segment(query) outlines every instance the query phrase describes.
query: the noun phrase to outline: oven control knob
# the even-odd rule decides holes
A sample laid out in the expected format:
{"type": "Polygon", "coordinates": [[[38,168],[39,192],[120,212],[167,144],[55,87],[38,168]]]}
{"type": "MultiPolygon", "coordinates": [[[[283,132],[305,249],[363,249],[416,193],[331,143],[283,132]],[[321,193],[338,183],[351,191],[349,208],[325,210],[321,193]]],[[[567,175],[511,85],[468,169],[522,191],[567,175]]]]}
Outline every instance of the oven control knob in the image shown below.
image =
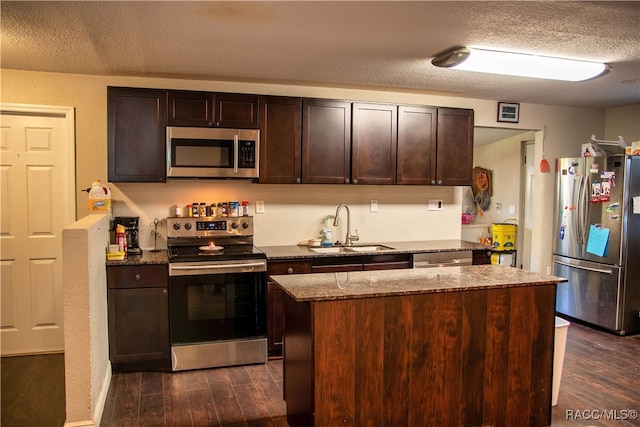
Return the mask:
{"type": "Polygon", "coordinates": [[[191,225],[190,223],[186,223],[184,226],[186,230],[190,230],[192,226],[191,225]]]}
{"type": "Polygon", "coordinates": [[[173,229],[175,230],[179,230],[180,228],[180,224],[178,223],[174,223],[173,225],[173,229]]]}
{"type": "Polygon", "coordinates": [[[242,228],[245,229],[249,228],[249,223],[245,222],[242,223],[242,228]]]}
{"type": "Polygon", "coordinates": [[[231,228],[233,229],[237,229],[238,227],[238,223],[236,222],[232,222],[231,224],[231,228]]]}

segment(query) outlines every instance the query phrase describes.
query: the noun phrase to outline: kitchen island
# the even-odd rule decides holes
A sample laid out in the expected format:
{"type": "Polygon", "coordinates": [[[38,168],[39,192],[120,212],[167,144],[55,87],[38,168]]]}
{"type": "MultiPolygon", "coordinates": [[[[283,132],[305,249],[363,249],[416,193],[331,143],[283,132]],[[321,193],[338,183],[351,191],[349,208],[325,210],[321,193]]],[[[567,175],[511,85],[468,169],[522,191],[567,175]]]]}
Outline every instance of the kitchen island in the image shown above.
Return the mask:
{"type": "Polygon", "coordinates": [[[406,270],[392,270],[271,276],[285,292],[284,347],[284,396],[287,406],[287,418],[290,427],[305,426],[369,425],[376,426],[475,426],[548,425],[551,421],[551,402],[555,301],[556,284],[567,280],[502,266],[477,266],[406,270]]]}

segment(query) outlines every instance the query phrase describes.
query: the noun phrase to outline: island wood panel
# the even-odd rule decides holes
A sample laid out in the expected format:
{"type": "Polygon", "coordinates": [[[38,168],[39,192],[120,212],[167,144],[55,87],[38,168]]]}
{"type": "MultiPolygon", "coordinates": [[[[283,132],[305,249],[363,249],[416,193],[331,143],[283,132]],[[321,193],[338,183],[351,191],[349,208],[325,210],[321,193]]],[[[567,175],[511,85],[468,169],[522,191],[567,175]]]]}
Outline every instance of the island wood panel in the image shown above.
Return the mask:
{"type": "Polygon", "coordinates": [[[284,380],[290,426],[373,425],[413,426],[422,425],[444,425],[543,426],[551,423],[551,376],[553,356],[555,285],[360,299],[297,303],[287,296],[285,307],[285,337],[284,380]],[[302,364],[301,356],[306,352],[310,359],[302,364]],[[292,379],[289,374],[295,369],[298,374],[292,379]],[[313,398],[304,395],[313,389],[313,398]],[[303,366],[314,371],[305,373],[303,366]],[[312,347],[303,351],[300,345],[312,347]],[[293,332],[287,327],[293,323],[293,332]],[[288,368],[293,361],[295,368],[288,368]]]}

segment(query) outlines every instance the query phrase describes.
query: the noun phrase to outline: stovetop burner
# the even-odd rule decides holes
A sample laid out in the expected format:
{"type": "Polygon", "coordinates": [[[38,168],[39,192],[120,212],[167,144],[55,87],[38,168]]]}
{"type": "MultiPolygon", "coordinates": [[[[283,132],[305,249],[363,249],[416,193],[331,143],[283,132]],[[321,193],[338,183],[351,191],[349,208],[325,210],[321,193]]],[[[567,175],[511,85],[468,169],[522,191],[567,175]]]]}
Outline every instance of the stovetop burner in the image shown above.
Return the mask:
{"type": "Polygon", "coordinates": [[[253,246],[253,217],[200,217],[196,218],[190,217],[169,217],[167,221],[167,239],[169,262],[190,262],[253,259],[266,258],[265,254],[253,246]],[[220,246],[224,249],[217,251],[211,251],[200,249],[205,247],[220,246]]]}
{"type": "Polygon", "coordinates": [[[222,251],[204,251],[198,248],[203,245],[199,242],[198,246],[192,245],[187,246],[179,245],[170,245],[168,249],[169,262],[205,261],[209,259],[214,260],[243,259],[250,259],[267,258],[263,252],[251,245],[226,245],[222,251]]]}

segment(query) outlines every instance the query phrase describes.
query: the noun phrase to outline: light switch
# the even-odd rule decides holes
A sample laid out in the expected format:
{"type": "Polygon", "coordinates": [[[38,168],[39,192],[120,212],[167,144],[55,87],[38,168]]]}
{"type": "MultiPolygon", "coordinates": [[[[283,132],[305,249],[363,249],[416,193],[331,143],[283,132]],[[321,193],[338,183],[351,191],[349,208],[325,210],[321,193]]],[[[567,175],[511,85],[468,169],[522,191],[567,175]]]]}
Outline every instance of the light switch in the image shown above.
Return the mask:
{"type": "Polygon", "coordinates": [[[516,213],[516,209],[515,205],[509,205],[509,214],[514,214],[516,213]]]}
{"type": "Polygon", "coordinates": [[[264,212],[265,207],[264,205],[264,201],[260,200],[257,200],[255,206],[255,210],[256,214],[263,214],[264,212]]]}
{"type": "Polygon", "coordinates": [[[370,212],[374,213],[377,212],[378,212],[378,200],[376,200],[372,199],[370,202],[370,212]]]}

